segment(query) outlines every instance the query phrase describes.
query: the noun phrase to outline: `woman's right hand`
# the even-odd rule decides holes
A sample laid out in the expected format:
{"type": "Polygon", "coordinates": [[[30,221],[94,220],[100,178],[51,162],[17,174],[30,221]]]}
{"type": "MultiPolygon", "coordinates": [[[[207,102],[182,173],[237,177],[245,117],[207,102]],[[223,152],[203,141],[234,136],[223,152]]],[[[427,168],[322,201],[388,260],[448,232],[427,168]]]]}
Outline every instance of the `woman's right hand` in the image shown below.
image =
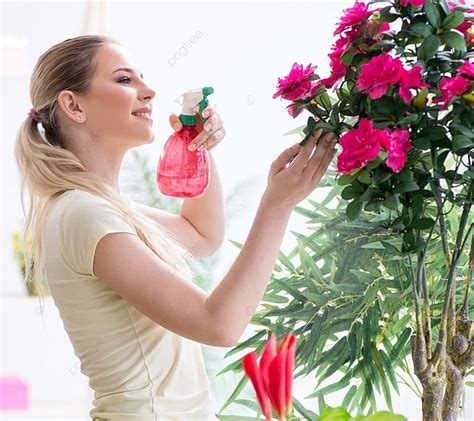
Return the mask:
{"type": "Polygon", "coordinates": [[[267,187],[264,193],[264,197],[274,205],[292,209],[300,202],[308,196],[318,185],[337,150],[334,146],[337,142],[336,135],[332,132],[322,133],[322,129],[319,129],[310,137],[303,147],[298,144],[284,150],[271,165],[267,182],[267,187]],[[311,154],[317,142],[315,153],[311,154]],[[295,160],[291,161],[295,156],[295,160]]]}

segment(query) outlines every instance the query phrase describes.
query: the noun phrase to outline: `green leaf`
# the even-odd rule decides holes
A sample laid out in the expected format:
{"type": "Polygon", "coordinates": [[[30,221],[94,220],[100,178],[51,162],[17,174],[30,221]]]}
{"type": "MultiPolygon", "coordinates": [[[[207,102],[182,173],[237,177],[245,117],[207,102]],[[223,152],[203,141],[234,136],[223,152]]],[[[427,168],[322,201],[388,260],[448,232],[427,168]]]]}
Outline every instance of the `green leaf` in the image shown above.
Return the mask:
{"type": "Polygon", "coordinates": [[[394,414],[386,411],[380,411],[375,414],[361,418],[361,420],[366,421],[407,421],[407,418],[403,416],[394,414]]]}
{"type": "Polygon", "coordinates": [[[411,24],[408,29],[416,34],[424,37],[425,38],[432,34],[433,32],[433,28],[428,24],[424,22],[416,22],[418,23],[411,24]]]}
{"type": "Polygon", "coordinates": [[[415,220],[410,226],[411,228],[418,229],[422,230],[429,229],[435,224],[435,220],[434,220],[430,218],[422,218],[415,220]]]}
{"type": "Polygon", "coordinates": [[[454,151],[458,154],[461,154],[461,152],[466,152],[470,149],[474,147],[474,142],[466,136],[462,135],[457,135],[453,137],[452,142],[453,147],[454,151]]]}
{"type": "Polygon", "coordinates": [[[355,52],[353,48],[351,48],[343,54],[342,55],[340,59],[343,64],[347,66],[348,66],[351,64],[355,54],[355,52]]]}
{"type": "Polygon", "coordinates": [[[466,386],[470,387],[474,387],[474,381],[466,381],[465,384],[466,386]]]}
{"type": "Polygon", "coordinates": [[[448,31],[443,34],[443,39],[446,44],[448,47],[458,51],[466,51],[466,44],[464,36],[459,33],[455,31],[448,31]]]}
{"type": "Polygon", "coordinates": [[[444,30],[454,29],[455,28],[461,24],[464,20],[464,14],[459,11],[455,11],[450,14],[442,21],[441,26],[444,30]]]}
{"type": "Polygon", "coordinates": [[[414,182],[410,181],[410,182],[399,183],[401,184],[397,185],[393,192],[394,194],[397,193],[403,193],[413,191],[417,191],[419,190],[419,186],[414,182]]]}
{"type": "MultiPolygon", "coordinates": [[[[418,52],[418,55],[420,59],[426,60],[432,57],[437,53],[439,48],[441,44],[440,43],[439,37],[435,35],[429,35],[429,36],[425,38],[418,52]]],[[[432,3],[428,3],[426,4],[430,4],[432,3]]]]}
{"type": "Polygon", "coordinates": [[[308,409],[306,409],[293,395],[292,399],[293,405],[295,410],[297,411],[308,420],[315,420],[318,418],[316,414],[312,411],[308,409]]]}
{"type": "Polygon", "coordinates": [[[350,220],[354,220],[357,218],[361,211],[363,206],[363,202],[362,202],[356,198],[346,206],[346,214],[350,220]]]}
{"type": "Polygon", "coordinates": [[[350,421],[351,417],[349,413],[343,408],[339,407],[338,408],[326,407],[320,416],[320,421],[350,421]]]}
{"type": "Polygon", "coordinates": [[[398,210],[400,203],[397,194],[392,194],[392,195],[380,203],[383,205],[383,206],[391,210],[398,210]]]}
{"type": "Polygon", "coordinates": [[[440,13],[438,8],[434,3],[430,2],[426,2],[423,6],[423,9],[430,24],[435,28],[439,28],[441,21],[440,13]]]}
{"type": "Polygon", "coordinates": [[[398,358],[402,350],[405,346],[407,341],[411,334],[411,328],[407,327],[403,331],[398,338],[390,353],[390,360],[394,360],[398,358]]]}

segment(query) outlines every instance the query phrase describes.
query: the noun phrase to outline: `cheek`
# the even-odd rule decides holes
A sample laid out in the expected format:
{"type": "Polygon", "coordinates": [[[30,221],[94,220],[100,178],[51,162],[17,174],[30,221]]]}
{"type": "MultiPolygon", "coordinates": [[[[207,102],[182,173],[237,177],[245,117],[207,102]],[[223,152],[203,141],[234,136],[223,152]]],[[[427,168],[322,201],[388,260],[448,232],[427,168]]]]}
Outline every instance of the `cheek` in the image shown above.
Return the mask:
{"type": "Polygon", "coordinates": [[[94,112],[98,116],[100,116],[100,120],[105,123],[112,123],[118,125],[126,121],[127,117],[131,117],[131,111],[136,102],[135,100],[134,91],[123,86],[117,83],[104,86],[96,91],[96,97],[97,101],[95,101],[94,112]]]}

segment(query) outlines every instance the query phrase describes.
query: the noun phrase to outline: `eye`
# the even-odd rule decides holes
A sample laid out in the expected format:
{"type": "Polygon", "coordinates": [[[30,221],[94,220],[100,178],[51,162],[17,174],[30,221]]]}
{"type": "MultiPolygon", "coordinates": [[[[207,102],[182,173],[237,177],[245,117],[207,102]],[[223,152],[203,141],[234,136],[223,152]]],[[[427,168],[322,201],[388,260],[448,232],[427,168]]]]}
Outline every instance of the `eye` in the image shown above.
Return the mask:
{"type": "Polygon", "coordinates": [[[127,77],[123,78],[117,81],[120,83],[127,81],[125,82],[129,83],[131,80],[131,79],[127,77]]]}

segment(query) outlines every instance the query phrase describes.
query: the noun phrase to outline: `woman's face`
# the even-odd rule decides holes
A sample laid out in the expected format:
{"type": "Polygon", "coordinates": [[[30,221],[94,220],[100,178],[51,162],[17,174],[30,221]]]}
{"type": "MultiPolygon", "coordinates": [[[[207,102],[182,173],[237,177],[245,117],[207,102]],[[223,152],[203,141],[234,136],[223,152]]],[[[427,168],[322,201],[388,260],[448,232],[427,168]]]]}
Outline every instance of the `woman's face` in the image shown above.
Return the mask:
{"type": "Polygon", "coordinates": [[[96,55],[96,70],[92,80],[91,90],[83,100],[86,117],[86,123],[91,135],[102,141],[113,142],[110,146],[115,147],[120,146],[126,149],[145,143],[151,143],[154,139],[154,133],[151,120],[146,118],[131,114],[140,108],[152,108],[151,102],[155,95],[155,91],[148,86],[141,77],[140,70],[134,66],[127,51],[122,46],[110,43],[99,50],[96,55]],[[117,70],[122,68],[128,68],[132,71],[117,70]]]}

